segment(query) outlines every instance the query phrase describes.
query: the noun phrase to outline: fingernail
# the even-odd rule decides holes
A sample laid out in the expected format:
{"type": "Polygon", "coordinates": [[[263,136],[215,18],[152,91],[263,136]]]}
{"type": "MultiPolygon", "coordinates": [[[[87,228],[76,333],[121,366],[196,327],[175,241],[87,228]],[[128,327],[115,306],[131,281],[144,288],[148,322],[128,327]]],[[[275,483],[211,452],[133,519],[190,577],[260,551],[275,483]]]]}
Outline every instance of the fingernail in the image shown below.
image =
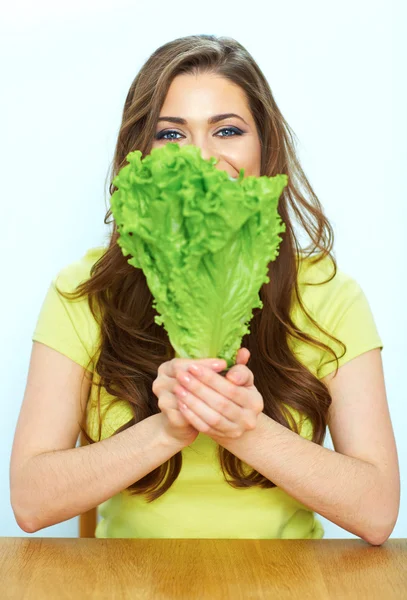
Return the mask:
{"type": "Polygon", "coordinates": [[[231,373],[231,378],[235,383],[239,383],[242,379],[241,380],[241,375],[237,373],[233,373],[232,375],[231,373]]]}
{"type": "Polygon", "coordinates": [[[222,368],[226,367],[226,362],[224,361],[215,361],[210,365],[214,368],[222,368]]]}

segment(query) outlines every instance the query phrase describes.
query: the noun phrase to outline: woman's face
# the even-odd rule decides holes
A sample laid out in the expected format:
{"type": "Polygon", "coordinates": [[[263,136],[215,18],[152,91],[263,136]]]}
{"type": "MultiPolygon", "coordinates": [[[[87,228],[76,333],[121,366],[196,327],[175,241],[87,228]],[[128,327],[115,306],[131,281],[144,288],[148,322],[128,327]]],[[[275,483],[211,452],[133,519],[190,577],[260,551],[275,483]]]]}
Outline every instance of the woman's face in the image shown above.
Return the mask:
{"type": "Polygon", "coordinates": [[[255,124],[242,89],[225,78],[212,74],[203,74],[197,75],[183,74],[175,77],[170,86],[159,116],[152,148],[161,147],[167,143],[177,142],[180,146],[192,144],[200,148],[203,159],[208,159],[213,156],[219,160],[215,168],[226,171],[231,177],[237,177],[241,168],[244,168],[244,176],[260,176],[261,160],[261,147],[255,124]],[[214,123],[209,121],[218,115],[223,115],[222,120],[218,117],[214,123]],[[233,113],[237,116],[224,117],[228,113],[233,113]]]}

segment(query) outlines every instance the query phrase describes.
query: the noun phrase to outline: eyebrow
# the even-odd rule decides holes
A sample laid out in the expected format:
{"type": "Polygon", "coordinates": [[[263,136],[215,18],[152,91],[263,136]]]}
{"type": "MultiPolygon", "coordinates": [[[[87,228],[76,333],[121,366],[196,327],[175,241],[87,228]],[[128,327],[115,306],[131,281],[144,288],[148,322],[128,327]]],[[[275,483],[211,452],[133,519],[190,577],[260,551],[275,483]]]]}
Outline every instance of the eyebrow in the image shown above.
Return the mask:
{"type": "MultiPolygon", "coordinates": [[[[208,119],[208,124],[213,124],[231,117],[235,117],[243,121],[247,125],[248,125],[244,119],[238,115],[234,113],[227,113],[223,114],[219,114],[213,116],[208,119]]],[[[158,121],[166,121],[174,123],[184,125],[188,123],[185,119],[178,117],[174,117],[164,116],[158,118],[158,121]]]]}

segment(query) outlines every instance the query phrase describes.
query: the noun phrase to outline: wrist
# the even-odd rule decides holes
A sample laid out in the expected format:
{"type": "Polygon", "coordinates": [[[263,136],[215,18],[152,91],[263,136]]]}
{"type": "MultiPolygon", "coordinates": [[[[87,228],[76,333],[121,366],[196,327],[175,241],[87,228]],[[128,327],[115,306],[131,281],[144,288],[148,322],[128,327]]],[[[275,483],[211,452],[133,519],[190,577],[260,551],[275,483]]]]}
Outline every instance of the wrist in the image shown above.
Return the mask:
{"type": "Polygon", "coordinates": [[[188,445],[187,442],[181,441],[170,434],[166,426],[167,422],[162,412],[155,414],[150,417],[156,420],[160,438],[162,445],[171,450],[173,450],[173,455],[180,451],[188,445]]]}

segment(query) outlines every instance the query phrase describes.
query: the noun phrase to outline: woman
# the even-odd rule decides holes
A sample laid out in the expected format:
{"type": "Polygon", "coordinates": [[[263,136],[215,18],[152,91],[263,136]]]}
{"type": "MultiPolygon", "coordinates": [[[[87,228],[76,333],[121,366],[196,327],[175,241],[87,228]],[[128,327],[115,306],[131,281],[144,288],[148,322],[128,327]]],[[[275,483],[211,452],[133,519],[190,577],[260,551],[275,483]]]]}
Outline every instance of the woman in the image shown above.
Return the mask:
{"type": "Polygon", "coordinates": [[[49,288],[36,325],[27,385],[15,436],[11,461],[11,500],[18,524],[30,533],[99,507],[96,537],[321,538],[325,534],[317,512],[371,544],[382,544],[393,530],[398,513],[400,491],[397,453],[387,404],[381,356],[382,345],[366,296],[355,280],[338,269],[332,251],[333,231],[295,156],[291,130],[281,114],[263,74],[249,53],[233,39],[202,35],[182,38],[163,45],[149,58],[133,82],[127,96],[114,158],[113,180],[131,150],[140,149],[144,155],[166,143],[196,144],[205,158],[217,157],[217,167],[235,178],[243,167],[245,176],[288,174],[290,180],[279,201],[279,213],[286,226],[277,261],[270,263],[270,282],[260,288],[263,310],[256,309],[235,364],[223,378],[224,361],[176,359],[165,329],[155,324],[151,296],[142,271],[129,265],[117,243],[118,233],[114,222],[109,245],[90,249],[83,258],[62,269],[49,288]],[[289,209],[293,210],[312,241],[306,252],[300,251],[289,209]],[[336,452],[322,446],[328,424],[336,452]],[[80,430],[85,433],[91,445],[75,448],[80,430]]]}

